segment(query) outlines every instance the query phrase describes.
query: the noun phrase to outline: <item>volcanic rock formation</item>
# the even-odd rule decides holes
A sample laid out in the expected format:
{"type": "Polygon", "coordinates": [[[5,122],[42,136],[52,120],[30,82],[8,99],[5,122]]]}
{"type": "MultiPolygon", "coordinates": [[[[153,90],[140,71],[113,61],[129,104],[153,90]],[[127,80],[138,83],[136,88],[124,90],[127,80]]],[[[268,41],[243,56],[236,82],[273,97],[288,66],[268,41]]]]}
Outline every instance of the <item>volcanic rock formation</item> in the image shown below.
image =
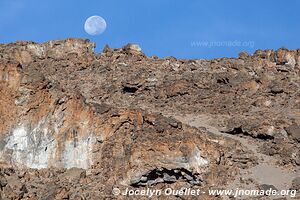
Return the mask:
{"type": "MultiPolygon", "coordinates": [[[[59,41],[50,41],[46,43],[20,42],[0,45],[0,199],[142,199],[147,197],[114,195],[113,189],[162,189],[168,188],[179,189],[183,187],[205,190],[213,189],[229,189],[234,188],[252,189],[263,188],[271,186],[279,190],[284,189],[299,190],[300,143],[300,49],[291,51],[286,49],[272,50],[258,50],[252,55],[242,52],[238,58],[225,58],[210,60],[187,60],[170,57],[161,59],[155,56],[147,57],[138,45],[129,44],[120,49],[113,49],[106,46],[102,53],[94,54],[95,45],[87,40],[79,39],[67,39],[59,41]]],[[[206,193],[199,196],[156,196],[152,199],[229,199],[229,196],[213,196],[206,193]]],[[[273,199],[267,196],[258,197],[244,197],[244,199],[273,199]]]]}

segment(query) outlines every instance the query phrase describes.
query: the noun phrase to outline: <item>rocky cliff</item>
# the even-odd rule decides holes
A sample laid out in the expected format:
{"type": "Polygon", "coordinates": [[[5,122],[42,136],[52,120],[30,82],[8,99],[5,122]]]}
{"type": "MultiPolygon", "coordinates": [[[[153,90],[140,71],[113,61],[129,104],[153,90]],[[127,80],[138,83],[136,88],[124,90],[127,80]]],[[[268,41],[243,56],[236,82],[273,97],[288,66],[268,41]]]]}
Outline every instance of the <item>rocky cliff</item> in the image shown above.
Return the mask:
{"type": "MultiPolygon", "coordinates": [[[[225,58],[210,60],[185,60],[172,57],[162,58],[145,56],[138,45],[129,44],[120,49],[113,49],[106,46],[101,54],[94,54],[94,44],[82,39],[68,39],[39,44],[31,42],[20,42],[0,45],[0,199],[131,199],[142,198],[135,196],[117,196],[112,193],[114,187],[123,191],[127,188],[199,188],[204,191],[213,188],[259,188],[265,185],[271,185],[279,189],[299,189],[300,143],[300,49],[291,51],[286,49],[272,50],[258,50],[252,55],[242,52],[238,58],[225,58]],[[273,172],[277,174],[278,179],[274,179],[264,172],[273,172]]],[[[156,199],[195,199],[194,196],[157,196],[156,199]]],[[[226,199],[230,197],[203,194],[200,199],[226,199]]]]}

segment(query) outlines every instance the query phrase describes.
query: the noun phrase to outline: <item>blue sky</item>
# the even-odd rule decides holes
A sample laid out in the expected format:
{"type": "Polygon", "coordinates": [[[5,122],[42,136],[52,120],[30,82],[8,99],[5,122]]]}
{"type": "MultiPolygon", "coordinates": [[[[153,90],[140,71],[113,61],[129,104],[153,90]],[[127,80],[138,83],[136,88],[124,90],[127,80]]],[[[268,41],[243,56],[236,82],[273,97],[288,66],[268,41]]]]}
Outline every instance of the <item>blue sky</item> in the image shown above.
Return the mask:
{"type": "Polygon", "coordinates": [[[283,1],[279,0],[261,0],[243,1],[233,0],[223,1],[212,0],[208,1],[192,0],[187,1],[171,0],[153,0],[149,1],[133,0],[129,1],[119,0],[110,1],[94,0],[85,1],[57,0],[46,1],[36,0],[0,0],[0,43],[13,42],[19,40],[28,40],[40,42],[71,37],[87,38],[97,43],[96,51],[101,51],[105,44],[115,48],[120,47],[128,43],[138,43],[148,56],[155,55],[160,57],[173,56],[180,58],[201,58],[236,57],[241,50],[253,53],[255,49],[276,49],[282,47],[286,47],[290,49],[300,48],[300,1],[296,0],[283,1]],[[107,21],[107,30],[100,36],[89,36],[83,29],[85,20],[91,15],[100,15],[107,21]]]}

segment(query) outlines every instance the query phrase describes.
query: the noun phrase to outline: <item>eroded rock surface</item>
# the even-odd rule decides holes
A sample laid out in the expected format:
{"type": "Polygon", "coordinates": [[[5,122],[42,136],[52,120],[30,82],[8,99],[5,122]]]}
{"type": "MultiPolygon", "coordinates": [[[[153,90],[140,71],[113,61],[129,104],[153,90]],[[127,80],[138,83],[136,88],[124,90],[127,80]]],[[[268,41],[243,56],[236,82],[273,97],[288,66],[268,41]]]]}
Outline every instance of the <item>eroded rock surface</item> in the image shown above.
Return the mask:
{"type": "MultiPolygon", "coordinates": [[[[300,108],[299,88],[300,50],[258,50],[252,56],[242,52],[238,58],[225,58],[210,60],[181,60],[171,57],[161,59],[154,56],[150,57],[145,56],[137,44],[129,44],[120,49],[112,49],[106,46],[101,54],[93,53],[94,44],[82,39],[68,39],[40,44],[29,42],[21,42],[0,45],[0,199],[101,199],[106,198],[135,199],[141,197],[127,196],[115,196],[111,193],[113,188],[124,190],[128,188],[198,188],[205,190],[210,188],[227,189],[231,187],[246,188],[250,186],[257,188],[263,185],[270,185],[278,189],[297,188],[300,160],[299,144],[300,108]],[[284,181],[266,181],[268,177],[263,172],[266,168],[281,172],[284,181]]],[[[226,199],[230,197],[201,195],[203,199],[226,199]]],[[[154,197],[160,199],[172,199],[183,198],[177,196],[154,197]]],[[[194,199],[186,195],[184,199],[194,199]]]]}

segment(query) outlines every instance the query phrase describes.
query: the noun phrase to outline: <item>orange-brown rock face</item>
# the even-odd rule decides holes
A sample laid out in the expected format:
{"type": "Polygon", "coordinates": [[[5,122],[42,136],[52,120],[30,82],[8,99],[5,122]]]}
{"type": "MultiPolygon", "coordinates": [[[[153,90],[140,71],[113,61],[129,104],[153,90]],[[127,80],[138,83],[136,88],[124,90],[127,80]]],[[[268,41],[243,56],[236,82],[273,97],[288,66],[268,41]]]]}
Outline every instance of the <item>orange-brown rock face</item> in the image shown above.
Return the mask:
{"type": "MultiPolygon", "coordinates": [[[[254,170],[262,164],[272,167],[284,166],[287,171],[281,171],[290,175],[289,185],[299,171],[299,86],[299,52],[282,49],[278,51],[257,51],[254,56],[244,56],[238,59],[197,60],[191,61],[170,58],[162,59],[146,57],[137,45],[128,45],[121,49],[111,49],[107,46],[101,54],[93,54],[94,44],[82,39],[69,39],[39,44],[28,42],[20,42],[13,44],[0,45],[0,199],[66,199],[141,198],[137,196],[116,196],[112,195],[113,187],[121,190],[142,188],[163,189],[168,188],[179,189],[183,187],[206,190],[210,188],[242,187],[249,184],[255,186],[261,185],[254,170]],[[241,176],[248,174],[242,181],[241,176]]],[[[202,194],[201,198],[210,199],[224,198],[202,194]]],[[[155,196],[159,199],[172,199],[178,197],[172,196],[155,196]]],[[[275,188],[281,185],[274,182],[275,188]]]]}

